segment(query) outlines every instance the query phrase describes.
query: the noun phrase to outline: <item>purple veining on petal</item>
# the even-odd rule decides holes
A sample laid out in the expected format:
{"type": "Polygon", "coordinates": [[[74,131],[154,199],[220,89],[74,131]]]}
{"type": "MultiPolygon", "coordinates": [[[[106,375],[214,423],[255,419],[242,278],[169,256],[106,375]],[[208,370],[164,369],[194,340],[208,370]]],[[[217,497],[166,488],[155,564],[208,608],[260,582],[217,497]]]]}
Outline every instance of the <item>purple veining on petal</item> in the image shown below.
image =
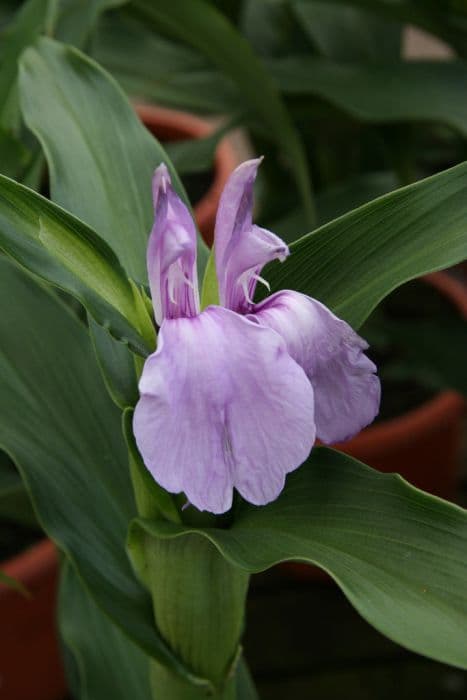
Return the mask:
{"type": "Polygon", "coordinates": [[[286,474],[296,468],[307,458],[314,441],[314,410],[313,389],[303,370],[289,355],[284,342],[278,334],[226,309],[210,306],[197,317],[164,321],[160,330],[158,350],[146,360],[140,383],[141,397],[135,410],[134,429],[137,444],[146,465],[158,483],[172,493],[184,491],[189,501],[199,509],[219,513],[227,511],[231,506],[234,486],[251,503],[262,505],[275,499],[283,488],[286,474]]]}
{"type": "Polygon", "coordinates": [[[215,241],[216,268],[219,285],[220,300],[222,305],[240,313],[247,313],[251,310],[257,281],[265,282],[259,275],[264,265],[275,259],[283,260],[289,253],[287,245],[276,235],[252,223],[253,203],[253,189],[258,167],[262,159],[254,159],[243,163],[232,173],[222,194],[216,219],[215,241]]]}
{"type": "Polygon", "coordinates": [[[328,444],[348,439],[374,420],[379,410],[381,390],[375,364],[363,353],[369,346],[346,322],[338,318],[323,304],[298,292],[283,291],[275,294],[256,306],[254,314],[250,318],[278,332],[285,340],[289,354],[303,367],[313,386],[315,394],[315,417],[317,437],[328,444]]]}
{"type": "Polygon", "coordinates": [[[162,163],[155,171],[153,181],[153,191],[155,219],[148,243],[147,258],[148,274],[156,322],[160,325],[164,319],[184,317],[192,317],[199,313],[199,297],[196,267],[196,230],[191,214],[173,189],[166,165],[162,163]]]}

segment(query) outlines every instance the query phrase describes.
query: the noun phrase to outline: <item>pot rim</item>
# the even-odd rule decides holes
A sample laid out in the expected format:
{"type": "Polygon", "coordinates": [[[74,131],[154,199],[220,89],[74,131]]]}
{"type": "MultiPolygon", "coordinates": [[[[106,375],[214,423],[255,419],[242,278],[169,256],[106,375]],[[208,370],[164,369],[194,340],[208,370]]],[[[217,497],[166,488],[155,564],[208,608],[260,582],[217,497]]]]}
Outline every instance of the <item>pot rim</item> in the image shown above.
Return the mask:
{"type": "MultiPolygon", "coordinates": [[[[9,558],[0,564],[1,570],[8,576],[21,582],[28,590],[32,590],[36,589],[42,580],[55,572],[57,563],[57,554],[55,546],[51,540],[47,538],[43,538],[26,549],[9,558]]],[[[21,595],[15,590],[5,584],[0,583],[0,599],[13,595],[21,595]]]]}

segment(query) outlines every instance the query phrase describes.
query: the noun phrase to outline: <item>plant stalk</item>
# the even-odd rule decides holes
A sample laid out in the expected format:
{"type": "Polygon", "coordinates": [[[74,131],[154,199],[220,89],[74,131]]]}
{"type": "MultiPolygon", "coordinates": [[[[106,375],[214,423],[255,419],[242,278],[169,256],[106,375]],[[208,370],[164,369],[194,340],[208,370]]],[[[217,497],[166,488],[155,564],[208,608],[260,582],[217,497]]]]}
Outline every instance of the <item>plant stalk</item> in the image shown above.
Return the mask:
{"type": "Polygon", "coordinates": [[[245,602],[250,575],[230,565],[206,537],[195,534],[189,534],[178,537],[166,539],[147,536],[145,546],[147,581],[152,595],[155,621],[160,632],[170,647],[197,678],[206,679],[206,685],[202,687],[184,682],[154,662],[151,669],[153,695],[155,699],[179,700],[203,698],[212,698],[218,700],[230,700],[235,697],[235,674],[240,654],[239,644],[243,626],[245,602]]]}
{"type": "Polygon", "coordinates": [[[235,678],[230,679],[223,689],[211,692],[204,686],[199,686],[188,683],[173,674],[164,667],[156,662],[152,661],[150,669],[150,676],[152,697],[156,700],[236,700],[236,685],[235,678]]]}

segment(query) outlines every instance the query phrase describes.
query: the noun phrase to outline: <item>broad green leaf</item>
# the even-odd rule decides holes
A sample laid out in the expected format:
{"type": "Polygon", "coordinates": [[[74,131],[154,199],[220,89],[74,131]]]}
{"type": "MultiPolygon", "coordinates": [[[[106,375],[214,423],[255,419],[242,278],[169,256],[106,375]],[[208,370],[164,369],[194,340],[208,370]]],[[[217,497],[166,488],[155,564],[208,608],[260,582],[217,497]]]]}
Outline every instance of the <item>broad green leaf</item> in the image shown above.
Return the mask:
{"type": "Polygon", "coordinates": [[[467,162],[454,168],[383,196],[323,226],[292,244],[290,257],[282,264],[272,264],[264,272],[274,292],[280,289],[294,289],[319,299],[355,328],[359,327],[379,302],[391,291],[404,282],[426,273],[453,265],[467,258],[467,162]]]}
{"type": "Polygon", "coordinates": [[[58,298],[40,286],[4,257],[0,262],[0,446],[18,466],[43,529],[67,555],[79,573],[86,589],[103,611],[137,644],[169,667],[183,674],[184,669],[161,639],[152,623],[152,610],[149,596],[136,580],[125,552],[127,525],[136,512],[129,475],[125,445],[121,434],[120,413],[108,396],[98,370],[87,330],[58,298]]]}
{"type": "Polygon", "coordinates": [[[290,5],[301,26],[321,54],[332,59],[359,62],[376,62],[393,61],[400,57],[401,43],[401,25],[397,23],[391,23],[387,18],[383,19],[369,12],[353,7],[341,7],[330,4],[325,0],[292,0],[290,5]]]}
{"type": "MultiPolygon", "coordinates": [[[[147,284],[146,247],[154,216],[151,191],[152,172],[162,161],[168,164],[176,188],[186,200],[182,186],[163,148],[141,123],[118,85],[102,68],[75,49],[45,38],[24,53],[20,66],[20,86],[23,115],[27,124],[42,144],[48,163],[52,199],[94,228],[116,253],[128,276],[143,284],[147,284]]],[[[206,254],[206,247],[199,238],[200,257],[206,254]]]]}
{"type": "Polygon", "coordinates": [[[325,99],[351,116],[361,121],[372,123],[408,122],[409,121],[445,124],[467,137],[467,99],[464,95],[467,78],[467,63],[462,61],[438,62],[423,61],[397,62],[385,65],[351,64],[339,63],[319,58],[292,55],[287,58],[269,61],[268,66],[285,95],[312,95],[325,99]]]}
{"type": "Polygon", "coordinates": [[[177,38],[203,53],[227,76],[233,80],[246,101],[246,106],[260,117],[264,125],[286,156],[301,195],[305,209],[310,220],[310,225],[314,223],[315,215],[307,162],[299,136],[279,95],[276,85],[257,57],[249,44],[226,18],[212,5],[204,0],[163,0],[153,3],[148,0],[133,0],[131,6],[140,16],[157,29],[177,38]]]}
{"type": "Polygon", "coordinates": [[[0,247],[26,268],[43,279],[67,291],[81,301],[98,323],[107,328],[112,335],[129,343],[135,351],[146,355],[154,346],[154,333],[150,319],[139,293],[130,283],[113,251],[92,230],[56,205],[27,188],[0,175],[0,247]]]}
{"type": "Polygon", "coordinates": [[[16,128],[19,123],[19,114],[17,100],[17,87],[18,61],[23,50],[35,41],[42,31],[48,27],[51,9],[51,0],[30,0],[24,2],[11,23],[0,37],[2,46],[0,56],[0,126],[16,128]]]}
{"type": "Polygon", "coordinates": [[[192,111],[204,113],[232,113],[238,109],[239,99],[238,91],[232,82],[211,68],[207,59],[200,54],[176,42],[160,37],[144,24],[122,13],[113,13],[104,17],[99,23],[97,35],[93,43],[93,56],[113,74],[132,97],[149,99],[157,103],[192,111]]]}
{"type": "Polygon", "coordinates": [[[285,489],[276,501],[264,507],[255,507],[243,502],[230,529],[192,529],[163,522],[137,521],[133,528],[143,528],[158,537],[178,537],[193,532],[204,535],[213,542],[229,561],[249,572],[259,572],[282,561],[297,560],[320,565],[335,579],[349,600],[364,618],[389,638],[414,651],[462,668],[467,668],[467,511],[415,489],[397,475],[379,473],[340,453],[317,447],[305,464],[288,477],[285,489]]]}
{"type": "Polygon", "coordinates": [[[65,644],[73,656],[77,667],[79,692],[75,700],[103,700],[107,698],[114,700],[152,700],[149,684],[149,657],[126,637],[102,612],[89,595],[70,564],[65,560],[62,564],[58,612],[60,631],[65,644]]]}

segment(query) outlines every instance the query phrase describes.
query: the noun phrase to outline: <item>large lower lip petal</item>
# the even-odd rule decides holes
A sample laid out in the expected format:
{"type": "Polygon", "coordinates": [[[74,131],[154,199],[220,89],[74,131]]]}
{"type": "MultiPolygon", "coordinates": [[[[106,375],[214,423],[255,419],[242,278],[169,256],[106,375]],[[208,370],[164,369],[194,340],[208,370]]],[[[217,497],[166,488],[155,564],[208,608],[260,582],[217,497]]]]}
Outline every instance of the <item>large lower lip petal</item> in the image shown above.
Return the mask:
{"type": "Polygon", "coordinates": [[[140,384],[141,397],[135,411],[134,430],[138,446],[146,465],[158,483],[171,492],[184,492],[191,503],[201,510],[222,513],[230,508],[234,486],[250,502],[260,505],[275,499],[283,488],[286,474],[296,468],[307,458],[314,441],[314,407],[313,390],[304,372],[287,352],[284,341],[274,332],[221,307],[209,307],[197,317],[165,321],[160,329],[158,350],[146,362],[140,384]]]}

